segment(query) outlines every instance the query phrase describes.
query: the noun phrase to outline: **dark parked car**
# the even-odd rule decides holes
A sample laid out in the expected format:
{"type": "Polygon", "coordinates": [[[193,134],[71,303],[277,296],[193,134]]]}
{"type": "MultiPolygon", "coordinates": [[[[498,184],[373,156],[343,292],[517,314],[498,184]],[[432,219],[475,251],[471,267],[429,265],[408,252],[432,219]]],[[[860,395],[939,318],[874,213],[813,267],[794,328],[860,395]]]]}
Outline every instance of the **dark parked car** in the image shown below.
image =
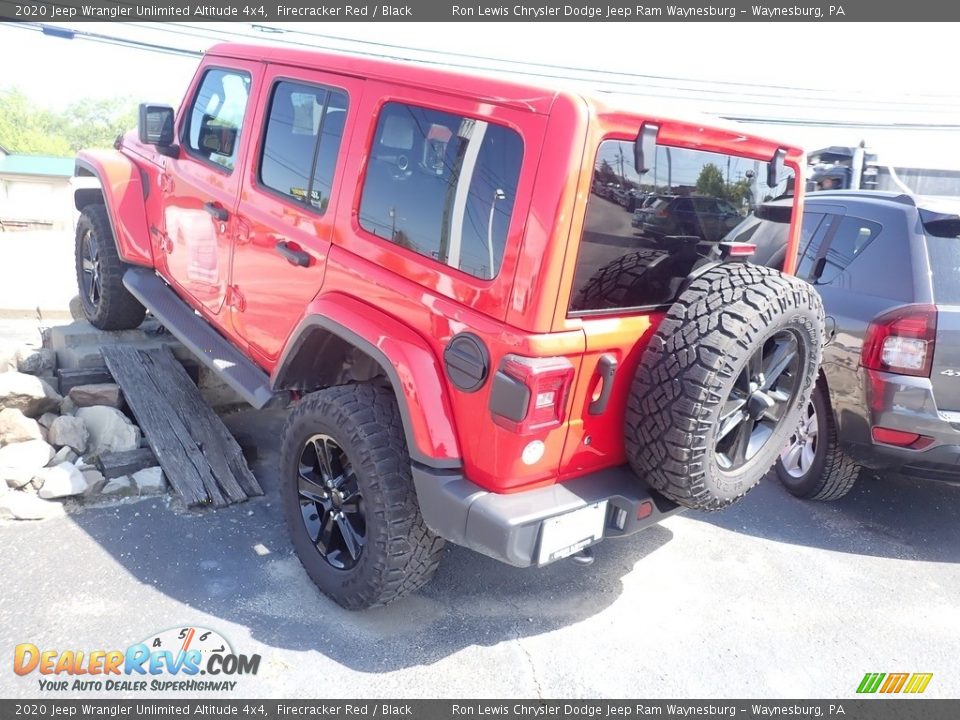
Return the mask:
{"type": "Polygon", "coordinates": [[[679,235],[697,236],[708,242],[715,242],[720,240],[742,220],[742,215],[732,203],[722,198],[694,196],[662,196],[643,212],[641,231],[654,238],[679,235]]]}
{"type": "MultiPolygon", "coordinates": [[[[827,338],[821,374],[805,418],[778,461],[777,474],[788,489],[799,497],[826,500],[840,498],[852,489],[862,467],[889,469],[920,478],[960,481],[960,200],[925,199],[901,194],[859,191],[833,191],[807,194],[796,274],[819,289],[827,316],[827,338]]],[[[779,267],[783,263],[790,204],[776,201],[765,205],[731,233],[728,239],[756,244],[755,262],[779,267]]]]}

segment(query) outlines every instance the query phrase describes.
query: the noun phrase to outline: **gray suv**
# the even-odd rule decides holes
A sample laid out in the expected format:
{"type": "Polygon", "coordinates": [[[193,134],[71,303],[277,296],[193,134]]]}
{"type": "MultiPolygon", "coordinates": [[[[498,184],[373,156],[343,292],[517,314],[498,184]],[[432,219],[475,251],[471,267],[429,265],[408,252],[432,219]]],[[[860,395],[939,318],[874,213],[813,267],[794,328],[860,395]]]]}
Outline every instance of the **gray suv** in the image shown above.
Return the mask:
{"type": "MultiPolygon", "coordinates": [[[[807,194],[796,274],[819,289],[827,316],[827,333],[821,374],[806,415],[777,464],[778,476],[790,492],[806,499],[837,500],[851,490],[862,467],[895,470],[914,477],[960,481],[960,200],[924,198],[892,193],[857,191],[833,191],[807,194]]],[[[754,262],[778,267],[783,264],[789,205],[773,200],[732,231],[727,239],[756,245],[754,262]]]]}

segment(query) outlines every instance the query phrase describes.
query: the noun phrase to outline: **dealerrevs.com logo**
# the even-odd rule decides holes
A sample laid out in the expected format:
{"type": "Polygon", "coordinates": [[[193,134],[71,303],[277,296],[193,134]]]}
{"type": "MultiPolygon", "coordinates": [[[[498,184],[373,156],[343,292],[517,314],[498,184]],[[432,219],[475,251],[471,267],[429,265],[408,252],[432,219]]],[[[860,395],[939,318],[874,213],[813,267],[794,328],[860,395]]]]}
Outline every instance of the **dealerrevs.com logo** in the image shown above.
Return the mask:
{"type": "Polygon", "coordinates": [[[261,658],[259,654],[236,654],[229,642],[216,631],[198,627],[184,627],[163,631],[121,650],[73,650],[42,649],[31,643],[22,643],[15,646],[13,670],[19,676],[40,675],[38,682],[40,691],[105,691],[122,692],[159,691],[167,692],[234,691],[238,683],[236,676],[257,674],[261,658]]]}

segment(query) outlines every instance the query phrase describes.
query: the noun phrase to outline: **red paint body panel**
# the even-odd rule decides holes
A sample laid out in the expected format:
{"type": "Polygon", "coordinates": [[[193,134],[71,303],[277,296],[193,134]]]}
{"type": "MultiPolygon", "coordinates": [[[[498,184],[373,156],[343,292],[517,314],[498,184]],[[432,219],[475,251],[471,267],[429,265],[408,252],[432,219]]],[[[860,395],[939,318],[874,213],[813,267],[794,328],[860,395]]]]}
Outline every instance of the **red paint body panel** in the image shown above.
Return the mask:
{"type": "Polygon", "coordinates": [[[78,153],[78,163],[97,177],[100,181],[121,259],[129,263],[150,266],[154,263],[145,211],[144,188],[138,165],[123,154],[114,150],[85,150],[78,153]]]}
{"type": "MultiPolygon", "coordinates": [[[[632,140],[645,120],[660,124],[659,143],[768,160],[781,145],[731,130],[651,115],[642,104],[630,112],[608,100],[417,66],[313,51],[220,44],[206,54],[193,86],[208,66],[243,68],[254,80],[241,138],[240,165],[228,179],[181,151],[177,159],[160,157],[128,135],[126,153],[153,178],[165,167],[175,184],[160,210],[148,203],[150,223],[169,229],[170,210],[194,217],[211,197],[230,207],[230,225],[214,237],[217,270],[229,269],[228,277],[210,275],[206,295],[175,257],[182,246],[174,239],[172,254],[159,256],[156,267],[186,300],[265,370],[276,375],[284,347],[294,347],[296,328],[312,314],[344,325],[385,354],[398,376],[409,417],[408,436],[423,459],[461,461],[467,478],[492,492],[512,492],[568,479],[624,462],[623,425],[627,398],[637,363],[663,315],[662,311],[569,319],[567,313],[597,149],[603,139],[632,140]],[[493,280],[475,277],[365,231],[358,222],[363,182],[380,108],[387,102],[403,102],[509,126],[523,138],[523,161],[500,272],[493,280]],[[329,204],[322,216],[259,186],[257,172],[271,87],[279,77],[339,88],[348,94],[348,113],[329,204]],[[567,358],[576,371],[559,426],[521,437],[493,422],[489,406],[492,381],[470,394],[457,389],[448,379],[441,357],[452,336],[467,330],[482,339],[489,353],[491,375],[506,355],[567,358]],[[599,386],[598,362],[607,353],[619,362],[612,398],[604,414],[592,416],[586,411],[599,386]],[[274,251],[278,240],[290,241],[310,256],[306,267],[293,266],[274,251]],[[533,440],[543,441],[543,456],[529,465],[521,461],[522,450],[533,440]]],[[[152,262],[146,221],[136,219],[144,205],[133,163],[126,159],[107,174],[112,204],[118,208],[124,257],[132,262],[152,262]]],[[[787,163],[795,172],[798,197],[788,247],[786,270],[794,269],[802,204],[802,151],[787,147],[787,163]]],[[[196,244],[210,224],[204,217],[184,242],[196,244]]],[[[182,106],[189,110],[193,87],[182,106]]],[[[182,130],[185,109],[176,122],[182,130]]]]}
{"type": "Polygon", "coordinates": [[[331,292],[323,295],[307,307],[304,317],[315,315],[326,318],[348,329],[379,350],[390,359],[397,374],[405,397],[412,434],[416,445],[426,457],[446,460],[460,459],[458,440],[447,390],[444,385],[442,366],[422,338],[406,324],[377,309],[377,307],[340,292],[331,292]]]}

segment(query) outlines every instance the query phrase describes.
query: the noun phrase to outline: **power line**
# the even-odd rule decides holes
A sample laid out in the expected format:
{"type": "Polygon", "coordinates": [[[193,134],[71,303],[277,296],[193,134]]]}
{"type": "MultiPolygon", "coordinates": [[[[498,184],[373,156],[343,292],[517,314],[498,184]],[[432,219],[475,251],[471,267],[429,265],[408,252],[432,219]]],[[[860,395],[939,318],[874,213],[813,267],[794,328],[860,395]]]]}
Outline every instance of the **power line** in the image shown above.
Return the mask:
{"type": "MultiPolygon", "coordinates": [[[[45,35],[71,40],[76,39],[91,41],[109,45],[149,51],[162,54],[183,56],[196,58],[201,56],[202,52],[181,48],[86,31],[69,29],[42,23],[22,23],[2,22],[4,26],[25,30],[39,32],[45,35]]],[[[52,3],[41,3],[47,5],[52,3]]]]}
{"type": "MultiPolygon", "coordinates": [[[[282,28],[275,28],[269,25],[251,25],[252,28],[262,27],[285,34],[292,34],[354,44],[447,57],[456,57],[524,67],[538,67],[550,70],[560,70],[597,75],[603,77],[633,78],[648,81],[672,83],[676,82],[715,86],[719,85],[742,89],[735,91],[716,90],[712,88],[677,88],[673,85],[666,87],[659,85],[650,86],[656,89],[683,90],[707,94],[735,96],[740,101],[745,95],[769,99],[782,99],[783,91],[819,93],[823,95],[834,94],[840,91],[801,87],[757,84],[718,80],[705,81],[700,79],[585,68],[529,61],[520,61],[459,52],[439,51],[368,40],[356,39],[335,35],[282,28]],[[773,94],[757,92],[760,88],[774,90],[773,94]]],[[[442,60],[437,62],[405,55],[400,56],[381,53],[365,53],[375,57],[388,57],[410,61],[474,69],[484,69],[515,74],[589,82],[592,78],[577,78],[566,75],[532,72],[528,69],[517,71],[500,68],[480,68],[475,65],[465,65],[442,60]]],[[[849,98],[850,94],[865,94],[851,89],[838,100],[830,97],[793,95],[798,100],[870,104],[878,102],[875,98],[849,98]]],[[[213,32],[226,37],[262,40],[258,35],[200,27],[186,23],[168,23],[162,23],[207,32],[213,32]]],[[[918,94],[905,97],[930,98],[946,107],[960,107],[960,102],[948,102],[949,96],[918,94]]],[[[334,48],[314,43],[303,43],[287,39],[286,43],[300,46],[344,51],[344,48],[334,48]]],[[[634,88],[638,83],[615,80],[599,80],[604,83],[634,88]]],[[[902,95],[898,102],[902,105],[928,106],[931,104],[904,102],[902,95]]]]}
{"type": "MultiPolygon", "coordinates": [[[[0,23],[13,27],[71,39],[75,38],[109,45],[179,56],[198,57],[202,55],[201,51],[93,32],[74,30],[41,23],[0,23]]],[[[802,126],[845,127],[857,128],[924,129],[942,130],[957,129],[960,125],[950,123],[892,122],[804,120],[734,114],[722,111],[713,111],[718,116],[739,122],[802,126]]],[[[208,35],[195,32],[183,33],[182,29],[220,34],[232,39],[241,38],[251,39],[250,35],[177,23],[158,23],[176,26],[178,30],[150,27],[151,30],[183,35],[213,42],[217,40],[208,35]]],[[[526,73],[435,61],[404,58],[398,59],[434,65],[459,67],[475,71],[490,70],[516,75],[531,75],[526,73]]],[[[679,96],[676,92],[668,94],[645,91],[630,92],[617,90],[619,94],[641,97],[658,97],[676,100],[694,101],[699,98],[679,96]]],[[[287,40],[285,44],[291,44],[312,49],[330,50],[336,52],[352,52],[344,49],[287,40]]],[[[750,101],[742,104],[781,107],[794,109],[800,105],[784,103],[761,103],[750,101]]],[[[586,80],[560,75],[538,75],[555,79],[582,82],[586,80]]],[[[353,53],[382,59],[390,56],[364,51],[352,51],[353,53]]],[[[122,25],[142,26],[137,23],[116,23],[122,25]]],[[[731,92],[726,94],[739,98],[739,94],[731,92]]],[[[687,92],[699,92],[688,88],[687,92]]]]}

